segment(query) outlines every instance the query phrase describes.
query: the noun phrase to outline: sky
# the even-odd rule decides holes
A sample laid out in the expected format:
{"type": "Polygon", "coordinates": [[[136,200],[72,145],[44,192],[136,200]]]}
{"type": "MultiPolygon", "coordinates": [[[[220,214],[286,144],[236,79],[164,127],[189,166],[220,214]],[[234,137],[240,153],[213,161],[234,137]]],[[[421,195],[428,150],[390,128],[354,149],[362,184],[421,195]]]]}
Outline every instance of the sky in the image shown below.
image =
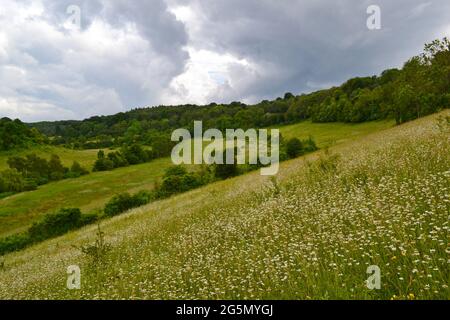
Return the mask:
{"type": "Polygon", "coordinates": [[[113,114],[135,108],[159,105],[226,103],[237,101],[255,103],[265,99],[273,99],[287,92],[296,94],[305,93],[340,84],[352,77],[378,74],[387,68],[400,67],[405,61],[421,52],[425,43],[450,35],[450,0],[440,0],[196,0],[0,0],[0,117],[18,118],[28,122],[47,120],[82,119],[92,116],[113,114]],[[375,4],[380,10],[377,16],[367,8],[375,4]],[[368,27],[368,21],[379,21],[379,28],[368,27]]]}

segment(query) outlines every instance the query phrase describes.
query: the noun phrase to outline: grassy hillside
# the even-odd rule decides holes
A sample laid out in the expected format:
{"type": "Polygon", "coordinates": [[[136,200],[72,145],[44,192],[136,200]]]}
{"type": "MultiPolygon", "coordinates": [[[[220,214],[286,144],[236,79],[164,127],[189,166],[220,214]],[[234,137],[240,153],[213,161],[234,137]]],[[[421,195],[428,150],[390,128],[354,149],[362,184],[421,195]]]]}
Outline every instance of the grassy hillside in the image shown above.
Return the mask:
{"type": "Polygon", "coordinates": [[[215,184],[137,209],[101,223],[111,249],[102,259],[93,261],[74,247],[95,242],[96,226],[91,226],[4,257],[4,266],[0,273],[0,298],[113,299],[127,298],[160,299],[204,298],[331,299],[335,298],[390,299],[449,299],[448,237],[450,204],[450,131],[437,130],[436,115],[332,147],[330,156],[322,151],[303,158],[284,163],[276,180],[261,177],[257,172],[215,184]],[[66,287],[66,269],[71,265],[81,266],[82,290],[69,291],[66,287]],[[366,270],[372,264],[381,268],[381,290],[369,291],[365,285],[366,270]]]}
{"type": "Polygon", "coordinates": [[[291,125],[281,127],[281,132],[284,138],[289,138],[296,137],[302,139],[307,139],[311,135],[316,141],[319,147],[323,148],[348,141],[365,135],[371,133],[389,128],[395,125],[395,121],[391,120],[384,120],[380,121],[376,121],[357,124],[329,123],[313,123],[310,121],[306,121],[291,125]]]}
{"type": "MultiPolygon", "coordinates": [[[[152,189],[155,181],[162,176],[165,169],[171,165],[170,159],[160,159],[149,163],[118,169],[108,172],[100,172],[76,179],[65,180],[43,186],[35,191],[18,194],[14,196],[0,200],[0,236],[4,236],[22,231],[45,214],[63,207],[80,207],[84,212],[100,208],[116,193],[127,191],[135,192],[144,189],[152,189]]],[[[292,137],[307,138],[312,135],[320,147],[328,146],[339,143],[390,127],[395,123],[391,121],[379,121],[360,124],[341,124],[337,123],[323,124],[314,124],[310,122],[304,122],[280,128],[282,135],[288,138],[292,137]]],[[[61,159],[65,165],[69,166],[75,160],[84,166],[90,169],[97,156],[97,150],[87,150],[79,151],[47,146],[19,152],[14,155],[23,155],[33,152],[40,156],[48,158],[52,153],[60,155],[61,159]]],[[[5,169],[7,158],[13,153],[0,153],[0,170],[5,169]]]]}
{"type": "Polygon", "coordinates": [[[0,200],[0,236],[3,236],[20,232],[27,228],[32,222],[42,218],[43,215],[64,207],[77,207],[81,209],[85,212],[100,208],[115,194],[122,192],[128,191],[132,192],[144,189],[152,189],[156,180],[163,175],[165,169],[171,165],[170,159],[160,159],[149,163],[127,167],[107,172],[92,173],[81,178],[64,180],[42,186],[37,191],[25,192],[0,200]]]}
{"type": "Polygon", "coordinates": [[[98,150],[75,150],[67,149],[62,147],[46,146],[38,146],[28,149],[22,149],[19,151],[6,151],[0,152],[0,171],[8,168],[7,159],[12,156],[24,156],[31,153],[34,153],[39,156],[48,159],[53,154],[60,156],[62,162],[66,167],[70,167],[74,161],[78,161],[82,166],[90,170],[92,166],[96,159],[98,150]]]}

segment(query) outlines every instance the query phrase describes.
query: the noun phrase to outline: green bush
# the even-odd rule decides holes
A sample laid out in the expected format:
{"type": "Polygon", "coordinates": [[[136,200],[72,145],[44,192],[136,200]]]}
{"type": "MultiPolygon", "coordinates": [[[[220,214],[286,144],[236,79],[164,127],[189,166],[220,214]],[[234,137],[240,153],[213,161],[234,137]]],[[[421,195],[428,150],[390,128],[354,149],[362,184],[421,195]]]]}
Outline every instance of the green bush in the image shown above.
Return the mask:
{"type": "Polygon", "coordinates": [[[302,142],[297,138],[290,138],[286,144],[286,150],[287,156],[291,159],[296,158],[303,154],[304,152],[304,150],[302,142]]]}
{"type": "Polygon", "coordinates": [[[111,217],[127,211],[134,208],[147,204],[154,198],[152,193],[145,191],[141,191],[133,196],[128,193],[123,193],[116,195],[105,205],[104,210],[105,215],[111,217]]]}
{"type": "Polygon", "coordinates": [[[172,166],[166,170],[163,180],[160,186],[156,188],[156,194],[158,198],[165,198],[170,196],[176,194],[188,191],[199,187],[207,183],[211,180],[211,174],[209,170],[203,169],[198,173],[188,172],[185,167],[181,166],[172,166]]]}
{"type": "Polygon", "coordinates": [[[78,227],[83,227],[83,226],[91,224],[98,221],[99,217],[96,213],[91,213],[87,214],[82,214],[79,220],[78,227]]]}
{"type": "Polygon", "coordinates": [[[22,233],[10,236],[9,236],[0,240],[0,255],[23,249],[31,243],[29,235],[26,233],[22,233]]]}
{"type": "Polygon", "coordinates": [[[89,174],[89,171],[83,167],[76,161],[74,161],[71,167],[69,172],[66,175],[67,178],[75,178],[89,174]]]}
{"type": "Polygon", "coordinates": [[[76,208],[70,208],[68,209],[62,209],[58,212],[51,214],[46,215],[42,221],[33,224],[29,229],[28,234],[32,242],[38,242],[61,235],[69,231],[80,227],[82,215],[80,209],[76,208]]]}

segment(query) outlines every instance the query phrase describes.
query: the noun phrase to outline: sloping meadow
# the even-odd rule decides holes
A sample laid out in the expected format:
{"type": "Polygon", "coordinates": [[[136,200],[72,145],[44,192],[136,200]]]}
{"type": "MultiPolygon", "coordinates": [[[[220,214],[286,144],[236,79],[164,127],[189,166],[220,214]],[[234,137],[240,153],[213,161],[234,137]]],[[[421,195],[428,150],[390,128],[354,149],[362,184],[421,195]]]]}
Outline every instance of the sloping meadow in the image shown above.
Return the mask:
{"type": "Polygon", "coordinates": [[[450,211],[450,133],[444,116],[449,116],[449,111],[355,140],[337,147],[282,164],[277,178],[260,177],[257,172],[215,184],[134,210],[128,213],[103,222],[101,228],[107,246],[101,255],[90,255],[79,248],[83,245],[99,243],[97,226],[91,226],[14,254],[5,256],[0,264],[0,298],[37,299],[263,299],[446,299],[450,297],[448,285],[450,276],[448,238],[450,211]],[[81,272],[81,290],[67,290],[67,267],[71,265],[79,265],[81,272]],[[379,266],[382,288],[370,290],[367,286],[368,266],[379,266]]]}

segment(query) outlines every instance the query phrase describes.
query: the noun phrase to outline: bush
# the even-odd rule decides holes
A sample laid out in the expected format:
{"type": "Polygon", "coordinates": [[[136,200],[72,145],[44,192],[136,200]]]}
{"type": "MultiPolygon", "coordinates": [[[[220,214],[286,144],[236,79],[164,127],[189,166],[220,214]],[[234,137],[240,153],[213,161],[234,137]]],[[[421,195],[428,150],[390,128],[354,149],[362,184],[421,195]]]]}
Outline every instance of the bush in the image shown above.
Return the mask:
{"type": "Polygon", "coordinates": [[[309,153],[314,152],[318,150],[320,150],[319,149],[314,140],[311,136],[308,139],[302,142],[303,144],[303,149],[305,153],[309,153]]]}
{"type": "Polygon", "coordinates": [[[74,178],[89,174],[89,171],[81,166],[77,161],[74,161],[67,176],[67,177],[72,178],[74,178]]]}
{"type": "Polygon", "coordinates": [[[83,227],[83,226],[91,224],[98,221],[99,216],[95,213],[91,213],[87,214],[82,214],[79,220],[78,227],[83,227]]]}
{"type": "Polygon", "coordinates": [[[203,185],[209,181],[209,176],[207,171],[203,170],[197,173],[188,172],[185,167],[181,166],[172,166],[166,170],[161,186],[156,188],[157,198],[165,198],[175,194],[185,192],[199,187],[203,185]]]}
{"type": "Polygon", "coordinates": [[[216,178],[221,179],[226,179],[231,178],[237,175],[238,175],[238,168],[236,163],[232,164],[215,164],[214,169],[214,173],[216,178]]]}
{"type": "Polygon", "coordinates": [[[132,196],[128,193],[122,193],[114,196],[105,206],[104,211],[105,215],[111,217],[127,211],[134,208],[147,204],[154,198],[152,193],[146,191],[142,191],[132,196]]]}
{"type": "Polygon", "coordinates": [[[296,158],[303,154],[304,153],[303,146],[302,142],[297,138],[290,138],[286,144],[286,150],[287,156],[291,159],[296,158]]]}
{"type": "Polygon", "coordinates": [[[38,242],[54,237],[61,235],[69,231],[80,227],[81,221],[81,213],[80,209],[76,208],[71,208],[69,209],[62,209],[56,213],[46,215],[42,221],[35,223],[29,228],[28,233],[29,237],[32,242],[38,242]]]}
{"type": "Polygon", "coordinates": [[[6,192],[21,192],[25,190],[25,180],[22,176],[17,170],[13,169],[9,169],[9,170],[2,171],[0,174],[0,191],[1,193],[6,192]]]}
{"type": "Polygon", "coordinates": [[[94,172],[105,171],[109,171],[114,169],[114,164],[111,160],[103,158],[102,159],[98,159],[94,164],[93,170],[94,172]]]}
{"type": "Polygon", "coordinates": [[[145,205],[151,202],[155,198],[153,193],[146,191],[145,192],[144,190],[139,192],[133,196],[134,207],[137,207],[145,205]]]}
{"type": "Polygon", "coordinates": [[[26,233],[20,233],[22,234],[18,234],[6,237],[7,238],[0,239],[0,255],[1,255],[15,251],[20,250],[28,246],[31,242],[28,234],[26,233]]]}

